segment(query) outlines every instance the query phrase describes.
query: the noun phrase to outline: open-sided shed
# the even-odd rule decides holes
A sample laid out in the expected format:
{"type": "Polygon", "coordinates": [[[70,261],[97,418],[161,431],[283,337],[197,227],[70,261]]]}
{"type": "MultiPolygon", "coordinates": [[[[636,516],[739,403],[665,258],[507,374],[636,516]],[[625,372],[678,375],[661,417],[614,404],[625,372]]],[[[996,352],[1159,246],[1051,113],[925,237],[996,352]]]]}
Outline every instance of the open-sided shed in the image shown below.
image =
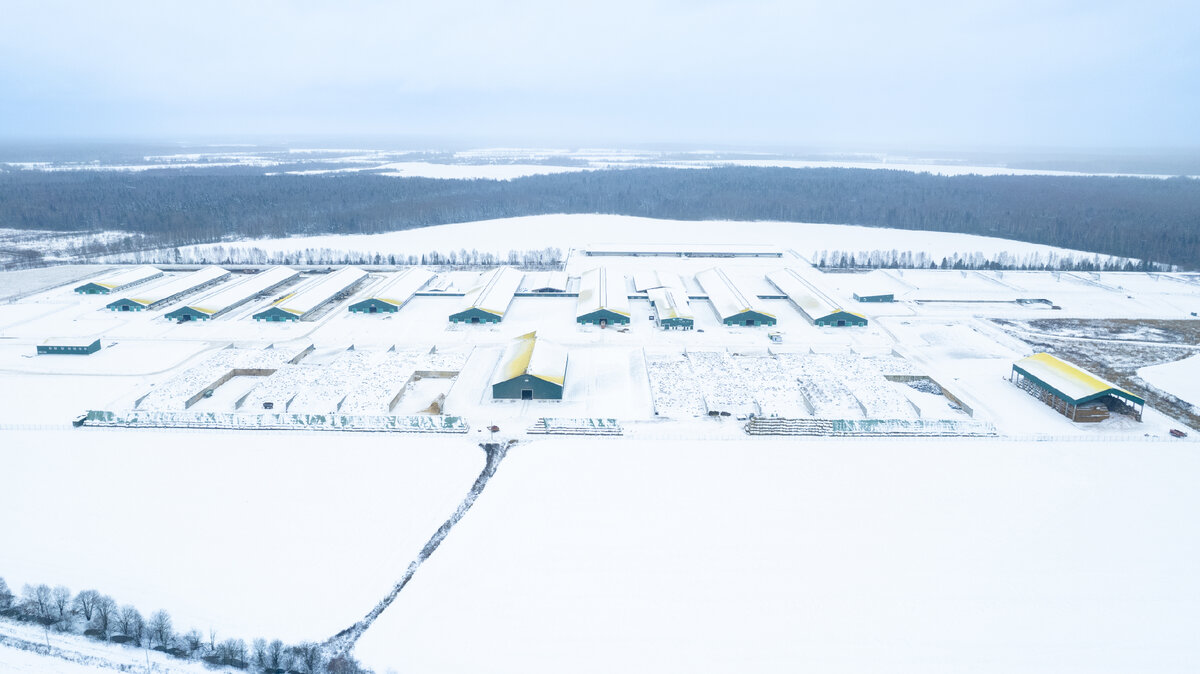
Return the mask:
{"type": "Polygon", "coordinates": [[[580,289],[577,299],[577,322],[583,324],[609,325],[614,324],[629,324],[631,314],[623,276],[610,274],[604,266],[582,272],[580,283],[580,289]]]}
{"type": "Polygon", "coordinates": [[[1048,353],[1038,353],[1027,357],[1013,364],[1010,381],[1041,400],[1073,421],[1082,422],[1097,422],[1106,419],[1111,411],[1122,413],[1141,421],[1145,403],[1144,399],[1048,353]]]}
{"type": "Polygon", "coordinates": [[[759,306],[757,296],[735,283],[722,268],[716,267],[699,272],[695,277],[708,296],[711,303],[724,324],[752,326],[763,325],[774,325],[777,319],[775,315],[765,311],[759,306]]]}
{"type": "Polygon", "coordinates": [[[499,267],[482,276],[478,283],[465,294],[463,304],[459,310],[449,316],[449,321],[457,323],[494,323],[502,320],[508,309],[523,278],[523,274],[510,267],[499,267]]]}
{"type": "Polygon", "coordinates": [[[516,338],[502,356],[492,383],[493,398],[528,400],[549,399],[562,400],[568,357],[566,349],[558,344],[539,339],[534,331],[516,338]]]}

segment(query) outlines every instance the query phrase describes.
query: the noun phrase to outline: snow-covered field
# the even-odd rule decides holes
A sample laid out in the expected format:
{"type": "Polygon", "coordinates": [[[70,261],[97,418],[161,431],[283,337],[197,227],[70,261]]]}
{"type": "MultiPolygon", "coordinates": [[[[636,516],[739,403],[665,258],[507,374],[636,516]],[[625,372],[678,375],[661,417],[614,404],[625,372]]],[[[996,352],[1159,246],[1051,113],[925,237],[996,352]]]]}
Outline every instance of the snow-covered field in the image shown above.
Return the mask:
{"type": "Polygon", "coordinates": [[[1195,408],[1200,408],[1200,354],[1174,362],[1146,367],[1138,370],[1138,376],[1153,385],[1189,403],[1195,408]]]}
{"type": "MultiPolygon", "coordinates": [[[[351,314],[345,308],[373,292],[370,282],[307,322],[259,323],[249,317],[275,297],[260,297],[214,320],[175,325],[162,316],[183,302],[147,312],[108,312],[109,296],[75,295],[68,284],[88,275],[53,268],[4,275],[22,297],[0,306],[0,574],[15,588],[37,582],[98,589],[147,612],[167,608],[180,628],[217,629],[223,638],[323,640],[354,621],[378,601],[467,491],[484,461],[477,446],[493,423],[517,443],[476,505],[359,644],[357,654],[376,671],[564,671],[1191,672],[1200,666],[1200,583],[1191,568],[1200,540],[1190,514],[1198,510],[1196,437],[1175,441],[1166,432],[1180,424],[1149,407],[1143,424],[1118,416],[1099,424],[1074,424],[1007,381],[1012,366],[1030,347],[988,319],[1131,317],[1185,321],[1200,308],[1200,288],[1183,275],[911,271],[834,274],[803,270],[829,297],[869,319],[867,328],[815,328],[785,299],[758,300],[779,319],[773,328],[723,326],[693,276],[716,264],[752,293],[775,295],[763,274],[783,266],[804,267],[807,251],[848,245],[866,234],[882,249],[890,237],[931,251],[1028,250],[1020,244],[976,237],[786,223],[661,223],[634,218],[548,216],[347,239],[338,245],[425,247],[439,240],[575,249],[564,265],[570,277],[599,264],[626,279],[647,268],[679,273],[692,297],[696,331],[659,331],[646,300],[634,295],[627,329],[579,326],[573,296],[517,297],[499,325],[448,324],[462,297],[422,295],[393,314],[351,314]],[[274,366],[313,346],[299,367],[308,377],[238,376],[194,409],[230,413],[240,398],[261,406],[273,389],[311,412],[342,403],[375,412],[418,367],[460,374],[414,386],[393,414],[418,414],[442,394],[445,412],[467,420],[469,435],[71,428],[68,420],[86,409],[129,410],[139,398],[176,406],[210,383],[197,374],[230,347],[249,353],[274,345],[274,366]],[[996,426],[997,439],[850,439],[748,437],[735,415],[774,408],[782,416],[863,419],[960,419],[996,426]],[[569,358],[563,401],[493,401],[489,385],[509,340],[531,330],[568,348],[569,358]],[[721,244],[734,228],[747,242],[777,246],[781,258],[588,258],[579,251],[599,234],[615,242],[663,243],[685,231],[699,243],[721,244]],[[617,418],[624,438],[536,438],[523,430],[542,418],[617,418]],[[64,336],[100,338],[105,349],[91,356],[33,356],[36,343],[64,336]],[[899,295],[896,303],[857,304],[849,293],[884,285],[899,295]],[[960,408],[925,383],[922,390],[883,377],[927,375],[961,400],[960,408]],[[1061,309],[1012,301],[1046,297],[1061,309]],[[729,410],[735,417],[708,418],[708,409],[729,410]]],[[[1184,398],[1195,358],[1141,370],[1146,380],[1184,398]]],[[[430,286],[461,293],[479,272],[441,269],[430,286]]],[[[0,646],[0,671],[37,671],[27,657],[0,646]]],[[[78,672],[56,662],[45,671],[78,672]]]]}
{"type": "MultiPolygon", "coordinates": [[[[470,250],[506,255],[510,251],[539,250],[547,247],[580,248],[599,242],[623,244],[673,244],[685,233],[689,244],[759,244],[794,250],[806,257],[819,250],[922,250],[937,259],[959,253],[979,253],[990,256],[1005,252],[1017,257],[1038,252],[1041,256],[1071,254],[1091,260],[1093,254],[1043,245],[965,234],[823,224],[780,222],[678,221],[611,215],[573,215],[562,214],[510,218],[435,226],[375,235],[330,235],[252,240],[181,248],[184,257],[217,249],[255,248],[269,253],[315,249],[401,255],[470,250]]],[[[671,264],[670,259],[656,259],[650,263],[671,264]]]]}

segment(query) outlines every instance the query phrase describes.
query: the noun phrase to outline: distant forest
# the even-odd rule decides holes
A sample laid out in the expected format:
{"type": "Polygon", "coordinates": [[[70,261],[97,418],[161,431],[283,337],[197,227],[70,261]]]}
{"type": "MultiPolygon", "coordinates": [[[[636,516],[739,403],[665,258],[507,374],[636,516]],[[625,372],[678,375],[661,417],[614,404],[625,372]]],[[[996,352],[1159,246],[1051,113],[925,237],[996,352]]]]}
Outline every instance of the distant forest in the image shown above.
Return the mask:
{"type": "Polygon", "coordinates": [[[728,167],[696,170],[654,168],[579,172],[527,177],[509,181],[400,178],[357,173],[314,175],[266,175],[246,169],[151,171],[137,173],[0,170],[0,227],[62,231],[119,230],[147,236],[97,247],[94,253],[121,252],[120,245],[168,247],[233,239],[318,234],[375,233],[474,220],[554,213],[602,213],[685,220],[770,220],[864,225],[988,235],[1177,265],[1190,269],[1200,268],[1200,180],[1101,177],[1013,176],[940,176],[888,170],[728,167]]]}

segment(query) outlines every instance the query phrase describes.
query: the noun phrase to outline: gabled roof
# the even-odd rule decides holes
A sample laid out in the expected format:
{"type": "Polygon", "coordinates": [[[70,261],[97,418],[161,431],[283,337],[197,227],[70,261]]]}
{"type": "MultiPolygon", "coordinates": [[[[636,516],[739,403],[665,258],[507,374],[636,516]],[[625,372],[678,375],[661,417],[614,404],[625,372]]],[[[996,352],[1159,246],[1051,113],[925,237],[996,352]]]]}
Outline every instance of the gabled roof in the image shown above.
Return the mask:
{"type": "Polygon", "coordinates": [[[275,266],[247,277],[232,284],[228,284],[209,294],[198,298],[184,307],[195,312],[211,316],[222,312],[299,275],[298,271],[282,266],[275,266]]]}
{"type": "Polygon", "coordinates": [[[231,276],[230,272],[219,267],[207,266],[182,276],[177,277],[158,283],[139,288],[114,303],[126,300],[145,306],[150,306],[213,282],[231,276]]]}
{"type": "Polygon", "coordinates": [[[414,267],[410,267],[401,271],[394,275],[364,300],[372,299],[398,306],[405,304],[411,297],[434,277],[434,273],[426,269],[414,267]]]}
{"type": "Polygon", "coordinates": [[[532,291],[544,291],[565,292],[568,284],[568,277],[566,272],[562,271],[544,271],[542,272],[527,272],[524,276],[524,280],[522,286],[526,289],[532,291]]]}
{"type": "Polygon", "coordinates": [[[699,272],[695,277],[709,297],[710,301],[723,321],[743,313],[754,312],[775,319],[775,315],[762,309],[755,295],[734,282],[722,268],[716,267],[699,272]]]}
{"type": "Polygon", "coordinates": [[[577,300],[577,318],[604,310],[627,317],[631,316],[623,275],[609,275],[605,267],[599,267],[584,272],[581,276],[580,289],[577,300]]]}
{"type": "Polygon", "coordinates": [[[463,304],[456,314],[474,309],[498,316],[504,316],[523,278],[523,274],[510,267],[499,267],[494,270],[483,275],[476,286],[472,288],[465,294],[463,304]]]}
{"type": "Polygon", "coordinates": [[[567,350],[560,345],[538,338],[535,331],[520,336],[507,348],[501,359],[500,365],[492,382],[493,385],[523,376],[531,376],[561,386],[565,384],[565,372],[567,364],[567,350]]]}
{"type": "Polygon", "coordinates": [[[1027,376],[1036,380],[1044,386],[1064,399],[1076,405],[1110,395],[1129,399],[1139,404],[1144,404],[1144,399],[1118,387],[1048,353],[1038,353],[1019,360],[1013,367],[1027,376]]]}
{"type": "Polygon", "coordinates": [[[680,275],[673,272],[669,272],[654,270],[642,270],[634,272],[634,287],[637,292],[647,292],[651,289],[656,288],[668,287],[677,288],[681,290],[686,288],[680,275]]]}
{"type": "Polygon", "coordinates": [[[164,275],[162,271],[152,266],[139,266],[137,267],[119,269],[101,276],[83,285],[93,284],[111,290],[118,290],[124,287],[164,275]]]}
{"type": "Polygon", "coordinates": [[[348,266],[314,279],[306,285],[274,302],[273,307],[296,316],[302,316],[321,306],[338,294],[362,280],[368,274],[359,268],[348,266]]]}
{"type": "Polygon", "coordinates": [[[790,267],[773,271],[767,274],[767,279],[783,293],[813,321],[840,313],[850,314],[861,318],[866,318],[860,314],[844,310],[830,298],[790,267]]]}
{"type": "Polygon", "coordinates": [[[648,297],[653,304],[660,320],[689,320],[694,321],[694,316],[691,310],[688,296],[681,289],[673,287],[659,287],[648,290],[648,297]]]}

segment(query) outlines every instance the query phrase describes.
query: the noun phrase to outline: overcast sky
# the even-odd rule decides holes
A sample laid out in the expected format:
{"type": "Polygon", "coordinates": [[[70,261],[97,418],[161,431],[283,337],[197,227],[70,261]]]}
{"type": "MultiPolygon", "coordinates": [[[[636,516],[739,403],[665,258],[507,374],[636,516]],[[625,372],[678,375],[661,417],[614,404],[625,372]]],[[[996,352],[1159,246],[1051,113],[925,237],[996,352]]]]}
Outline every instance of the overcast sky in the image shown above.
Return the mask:
{"type": "Polygon", "coordinates": [[[489,140],[494,143],[760,145],[980,147],[1200,147],[1200,2],[1131,1],[859,2],[653,0],[460,2],[166,2],[0,0],[0,136],[11,138],[99,137],[184,138],[278,134],[427,136],[489,140]]]}

